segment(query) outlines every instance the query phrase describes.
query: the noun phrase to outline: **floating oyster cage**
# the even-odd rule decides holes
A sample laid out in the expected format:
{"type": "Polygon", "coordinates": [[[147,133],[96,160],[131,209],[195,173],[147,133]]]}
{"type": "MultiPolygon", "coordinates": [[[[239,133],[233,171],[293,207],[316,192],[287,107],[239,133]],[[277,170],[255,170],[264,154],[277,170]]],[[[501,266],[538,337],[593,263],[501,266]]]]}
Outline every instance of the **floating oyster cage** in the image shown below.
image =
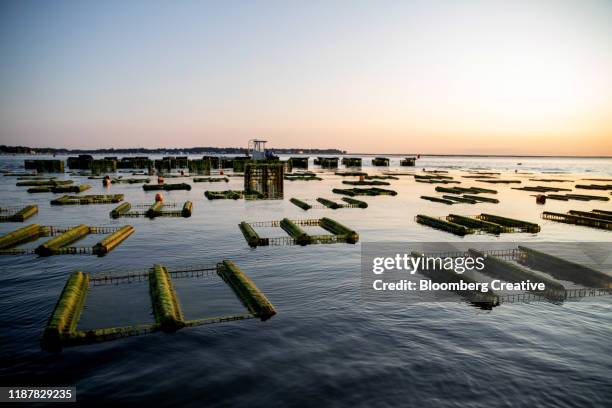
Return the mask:
{"type": "Polygon", "coordinates": [[[210,200],[226,199],[239,200],[237,199],[254,200],[283,200],[283,194],[281,193],[274,195],[266,195],[262,193],[255,191],[235,190],[229,190],[217,191],[207,190],[203,193],[205,197],[210,200]]]}
{"type": "Polygon", "coordinates": [[[38,213],[38,205],[28,205],[26,206],[18,206],[0,207],[0,222],[23,222],[38,213]]]}
{"type": "Polygon", "coordinates": [[[291,198],[290,201],[291,203],[304,210],[315,209],[327,209],[354,208],[366,208],[369,206],[366,202],[348,197],[342,197],[343,204],[336,201],[331,200],[324,198],[320,197],[316,199],[316,203],[312,203],[312,200],[307,199],[303,200],[295,198],[291,198]]]}
{"type": "Polygon", "coordinates": [[[189,327],[256,318],[265,321],[277,313],[275,308],[255,284],[239,267],[228,259],[211,266],[188,267],[171,269],[161,265],[154,265],[149,271],[91,275],[81,272],[75,272],[69,277],[46,326],[41,339],[42,349],[49,351],[60,351],[64,347],[91,344],[128,337],[148,334],[161,331],[168,333],[189,327]],[[78,325],[89,292],[97,286],[130,283],[136,281],[148,281],[154,323],[87,330],[79,330],[78,325]],[[173,283],[173,278],[221,278],[230,288],[246,309],[244,313],[225,316],[206,317],[192,320],[185,319],[173,283]]]}
{"type": "Polygon", "coordinates": [[[373,196],[386,195],[395,196],[398,194],[395,190],[385,189],[374,187],[369,188],[357,188],[341,189],[335,188],[331,191],[336,194],[346,195],[351,197],[358,196],[373,196]]]}
{"type": "MultiPolygon", "coordinates": [[[[519,245],[517,248],[484,250],[469,249],[464,251],[423,254],[419,252],[412,252],[412,256],[417,257],[425,256],[429,257],[452,258],[471,256],[483,258],[485,267],[480,271],[483,275],[508,282],[528,280],[535,283],[544,283],[545,290],[534,290],[521,293],[509,294],[498,294],[491,290],[484,292],[476,290],[459,290],[453,291],[472,304],[487,309],[506,303],[541,301],[558,303],[568,300],[573,300],[586,297],[612,295],[612,277],[596,269],[555,256],[539,250],[519,245]],[[584,286],[579,288],[569,288],[565,282],[570,282],[584,286]],[[533,270],[545,273],[537,273],[533,270]]],[[[435,268],[433,269],[419,269],[418,273],[426,276],[435,282],[442,283],[458,282],[462,280],[468,284],[477,282],[468,274],[458,274],[451,268],[435,268]]]]}
{"type": "Polygon", "coordinates": [[[43,185],[29,188],[27,191],[29,193],[47,193],[49,192],[57,194],[60,193],[80,193],[90,189],[91,185],[89,184],[71,185],[65,184],[67,185],[49,185],[45,186],[43,185]]]}
{"type": "Polygon", "coordinates": [[[121,202],[124,198],[124,194],[111,194],[109,195],[84,195],[80,196],[72,195],[65,195],[57,199],[51,200],[50,205],[79,205],[102,204],[108,204],[121,202]]]}
{"type": "Polygon", "coordinates": [[[542,219],[588,227],[607,230],[612,230],[612,211],[600,210],[595,209],[590,212],[585,211],[571,210],[566,214],[546,211],[541,214],[542,219]]]}
{"type": "Polygon", "coordinates": [[[243,221],[238,225],[245,239],[250,247],[267,246],[300,245],[343,243],[356,244],[359,239],[358,233],[334,220],[325,217],[320,219],[292,220],[285,218],[279,221],[252,222],[248,223],[243,221]],[[255,229],[257,227],[280,227],[289,235],[285,237],[267,238],[262,238],[255,229]],[[305,226],[318,226],[330,232],[330,234],[314,235],[307,234],[301,227],[305,226]]]}
{"type": "Polygon", "coordinates": [[[479,215],[467,216],[451,214],[445,217],[434,217],[420,214],[415,217],[415,221],[420,224],[461,236],[472,234],[487,233],[491,234],[512,233],[536,233],[540,231],[540,226],[537,224],[521,220],[490,214],[483,213],[479,215]]]}
{"type": "Polygon", "coordinates": [[[191,190],[191,185],[186,183],[165,184],[143,184],[143,191],[164,191],[183,190],[187,190],[187,191],[191,190]]]}
{"type": "Polygon", "coordinates": [[[127,225],[119,228],[111,227],[88,226],[83,224],[73,227],[64,228],[32,224],[9,233],[0,237],[0,255],[21,255],[36,254],[40,256],[47,256],[69,254],[90,254],[104,256],[114,249],[130,236],[134,231],[134,227],[127,225]],[[70,245],[91,234],[109,234],[91,247],[80,247],[70,245]],[[37,240],[43,237],[54,237],[33,248],[19,248],[20,245],[37,240]]]}
{"type": "Polygon", "coordinates": [[[158,201],[152,204],[132,204],[128,202],[124,202],[112,210],[109,214],[111,218],[116,219],[122,217],[147,217],[152,219],[158,217],[180,217],[187,218],[191,216],[192,214],[193,205],[191,201],[187,201],[181,205],[177,203],[167,203],[158,201]]]}

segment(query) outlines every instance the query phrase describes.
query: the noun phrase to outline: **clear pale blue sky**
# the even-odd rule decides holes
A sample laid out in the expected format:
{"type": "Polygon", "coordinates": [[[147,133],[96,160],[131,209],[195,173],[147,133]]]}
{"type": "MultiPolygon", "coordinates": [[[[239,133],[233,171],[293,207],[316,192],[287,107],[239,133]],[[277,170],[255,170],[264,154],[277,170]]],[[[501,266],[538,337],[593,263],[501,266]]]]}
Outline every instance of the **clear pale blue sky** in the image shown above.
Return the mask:
{"type": "Polygon", "coordinates": [[[251,137],[267,138],[274,147],[339,147],[350,151],[391,152],[576,154],[612,154],[612,2],[595,0],[503,1],[488,0],[404,1],[56,1],[0,1],[0,140],[1,144],[83,148],[106,147],[137,147],[244,146],[251,137]]]}

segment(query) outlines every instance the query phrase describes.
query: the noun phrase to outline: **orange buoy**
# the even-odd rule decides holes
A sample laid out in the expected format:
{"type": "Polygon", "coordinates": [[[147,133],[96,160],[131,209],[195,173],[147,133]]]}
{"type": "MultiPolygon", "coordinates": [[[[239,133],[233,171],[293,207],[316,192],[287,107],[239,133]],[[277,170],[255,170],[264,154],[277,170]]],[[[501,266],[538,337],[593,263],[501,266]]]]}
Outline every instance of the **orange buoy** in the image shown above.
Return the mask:
{"type": "Polygon", "coordinates": [[[163,194],[159,192],[158,192],[155,197],[155,201],[158,202],[163,202],[164,200],[163,194]]]}
{"type": "Polygon", "coordinates": [[[221,175],[224,175],[223,169],[222,171],[221,169],[219,174],[221,175]]]}
{"type": "Polygon", "coordinates": [[[181,176],[184,176],[184,172],[182,169],[180,172],[181,176]]]}
{"type": "Polygon", "coordinates": [[[162,184],[164,183],[164,179],[163,176],[159,176],[158,179],[158,184],[162,184]]]}
{"type": "Polygon", "coordinates": [[[542,194],[540,194],[536,196],[536,203],[539,204],[545,204],[546,200],[546,196],[542,194]]]}
{"type": "Polygon", "coordinates": [[[364,175],[360,175],[359,177],[359,181],[363,182],[365,180],[364,175]]]}

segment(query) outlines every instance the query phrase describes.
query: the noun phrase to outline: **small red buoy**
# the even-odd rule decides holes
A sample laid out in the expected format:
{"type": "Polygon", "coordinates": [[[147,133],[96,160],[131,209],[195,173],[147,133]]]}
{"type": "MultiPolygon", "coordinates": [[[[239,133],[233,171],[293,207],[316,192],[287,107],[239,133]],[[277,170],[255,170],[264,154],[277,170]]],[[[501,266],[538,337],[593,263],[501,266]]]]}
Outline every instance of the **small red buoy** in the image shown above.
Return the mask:
{"type": "Polygon", "coordinates": [[[158,202],[163,202],[164,200],[163,194],[161,193],[157,193],[155,197],[155,201],[158,202]]]}
{"type": "Polygon", "coordinates": [[[546,196],[542,194],[540,194],[536,196],[536,203],[539,204],[545,204],[546,200],[546,196]]]}
{"type": "Polygon", "coordinates": [[[184,176],[184,172],[182,169],[180,172],[181,176],[184,176]]]}
{"type": "Polygon", "coordinates": [[[110,182],[110,177],[107,175],[106,175],[103,180],[103,185],[105,186],[109,186],[110,182]]]}
{"type": "Polygon", "coordinates": [[[224,174],[223,170],[220,170],[220,175],[224,175],[224,174]]]}
{"type": "Polygon", "coordinates": [[[364,175],[360,175],[359,177],[359,181],[363,182],[364,180],[364,175]]]}
{"type": "Polygon", "coordinates": [[[158,179],[158,184],[162,184],[164,183],[164,179],[163,176],[159,176],[158,179]]]}

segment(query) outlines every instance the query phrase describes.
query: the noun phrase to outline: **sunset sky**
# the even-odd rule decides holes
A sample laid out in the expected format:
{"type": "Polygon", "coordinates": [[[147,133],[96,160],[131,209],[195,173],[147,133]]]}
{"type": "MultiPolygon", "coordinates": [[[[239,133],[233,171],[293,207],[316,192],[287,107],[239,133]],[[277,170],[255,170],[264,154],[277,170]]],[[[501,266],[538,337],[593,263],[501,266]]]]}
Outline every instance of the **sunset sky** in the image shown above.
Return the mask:
{"type": "Polygon", "coordinates": [[[565,0],[333,1],[1,1],[0,6],[0,144],[76,148],[139,147],[245,146],[249,138],[269,139],[268,147],[304,147],[339,148],[354,152],[391,153],[612,155],[612,1],[565,0]]]}

